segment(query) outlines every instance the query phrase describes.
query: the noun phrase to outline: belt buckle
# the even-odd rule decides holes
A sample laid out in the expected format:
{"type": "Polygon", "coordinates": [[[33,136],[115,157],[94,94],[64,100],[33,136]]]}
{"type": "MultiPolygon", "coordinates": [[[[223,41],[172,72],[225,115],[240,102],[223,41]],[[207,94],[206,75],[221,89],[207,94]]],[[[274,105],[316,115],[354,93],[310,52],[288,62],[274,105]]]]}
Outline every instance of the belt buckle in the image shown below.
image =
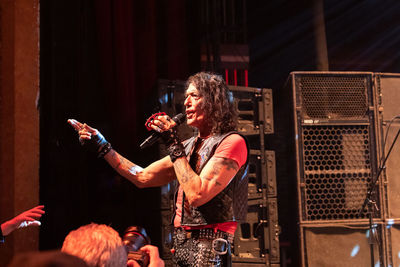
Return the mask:
{"type": "Polygon", "coordinates": [[[186,231],[185,229],[185,236],[188,240],[189,239],[192,237],[192,232],[190,231],[186,231]]]}
{"type": "Polygon", "coordinates": [[[212,249],[215,254],[220,255],[224,255],[227,253],[228,249],[228,241],[222,238],[217,238],[212,241],[212,249]]]}

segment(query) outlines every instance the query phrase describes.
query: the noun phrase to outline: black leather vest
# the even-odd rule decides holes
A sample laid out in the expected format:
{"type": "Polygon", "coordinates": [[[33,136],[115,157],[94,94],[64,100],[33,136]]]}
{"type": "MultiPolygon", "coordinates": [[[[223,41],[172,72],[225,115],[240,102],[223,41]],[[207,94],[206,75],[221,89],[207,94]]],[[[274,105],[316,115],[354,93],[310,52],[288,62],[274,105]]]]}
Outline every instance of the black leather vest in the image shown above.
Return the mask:
{"type": "MultiPolygon", "coordinates": [[[[235,176],[223,190],[208,202],[198,207],[189,206],[190,216],[185,216],[185,212],[187,212],[184,207],[185,198],[185,194],[183,194],[182,205],[182,214],[181,225],[192,226],[204,225],[218,223],[233,221],[237,221],[239,222],[246,221],[247,212],[248,188],[248,170],[249,146],[245,137],[241,135],[246,142],[247,152],[247,158],[246,162],[239,170],[235,176]]],[[[219,144],[229,135],[238,132],[230,132],[225,134],[212,136],[206,139],[198,152],[199,167],[198,172],[199,173],[213,155],[219,144]]],[[[197,138],[198,137],[193,137],[185,141],[185,151],[189,159],[192,155],[197,138]]]]}

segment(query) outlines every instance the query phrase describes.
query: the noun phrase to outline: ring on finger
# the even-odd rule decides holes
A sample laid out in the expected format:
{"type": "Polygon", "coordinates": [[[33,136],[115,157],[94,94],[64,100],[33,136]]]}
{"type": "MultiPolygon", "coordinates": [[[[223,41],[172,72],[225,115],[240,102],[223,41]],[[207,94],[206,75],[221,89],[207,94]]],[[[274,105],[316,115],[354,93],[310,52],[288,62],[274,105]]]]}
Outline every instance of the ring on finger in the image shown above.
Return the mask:
{"type": "Polygon", "coordinates": [[[159,126],[157,126],[161,129],[165,128],[163,127],[165,126],[163,122],[160,122],[159,126]]]}

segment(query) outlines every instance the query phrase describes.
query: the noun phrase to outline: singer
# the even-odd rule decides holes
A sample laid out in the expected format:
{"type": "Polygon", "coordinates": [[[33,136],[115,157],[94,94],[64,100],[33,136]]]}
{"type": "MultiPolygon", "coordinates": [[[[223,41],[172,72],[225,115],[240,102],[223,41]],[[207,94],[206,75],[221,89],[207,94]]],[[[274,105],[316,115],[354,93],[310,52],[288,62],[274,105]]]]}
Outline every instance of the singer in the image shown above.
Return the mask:
{"type": "Polygon", "coordinates": [[[139,188],[161,186],[177,179],[179,183],[177,191],[176,206],[174,222],[174,240],[173,257],[177,266],[231,266],[230,252],[237,223],[246,219],[247,207],[247,193],[248,179],[247,174],[249,147],[245,138],[235,131],[237,127],[237,116],[233,103],[233,97],[222,77],[213,73],[201,72],[188,78],[184,104],[188,125],[197,129],[197,134],[191,138],[182,142],[178,138],[176,126],[180,118],[171,119],[166,115],[157,115],[148,120],[147,126],[160,133],[161,138],[168,148],[169,155],[151,164],[144,169],[133,163],[117,153],[105,139],[98,130],[74,120],[67,120],[79,134],[80,142],[94,147],[100,157],[104,158],[117,172],[128,179],[139,188]]]}

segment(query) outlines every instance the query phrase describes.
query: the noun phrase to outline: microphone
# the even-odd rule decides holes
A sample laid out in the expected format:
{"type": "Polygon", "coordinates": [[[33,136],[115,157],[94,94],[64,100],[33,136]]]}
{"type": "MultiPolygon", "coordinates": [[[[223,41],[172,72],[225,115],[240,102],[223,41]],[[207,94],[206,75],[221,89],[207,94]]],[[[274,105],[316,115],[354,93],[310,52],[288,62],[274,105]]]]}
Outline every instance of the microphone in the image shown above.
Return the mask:
{"type": "MultiPolygon", "coordinates": [[[[161,133],[155,132],[154,132],[146,139],[140,144],[140,148],[143,149],[154,144],[160,137],[161,139],[161,133]]],[[[180,113],[178,114],[171,119],[178,125],[174,126],[176,127],[185,121],[186,117],[186,114],[180,113]]]]}

